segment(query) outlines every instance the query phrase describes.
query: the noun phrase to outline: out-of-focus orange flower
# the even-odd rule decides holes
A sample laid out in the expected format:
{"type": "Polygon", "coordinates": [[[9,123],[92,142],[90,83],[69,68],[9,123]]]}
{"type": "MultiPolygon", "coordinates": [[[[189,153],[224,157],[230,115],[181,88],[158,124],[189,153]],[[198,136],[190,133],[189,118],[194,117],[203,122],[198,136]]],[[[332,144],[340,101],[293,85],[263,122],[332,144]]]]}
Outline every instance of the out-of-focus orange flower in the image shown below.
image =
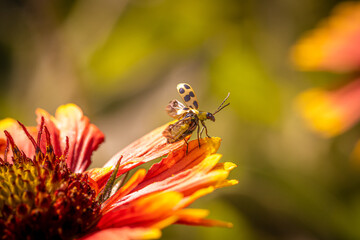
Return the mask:
{"type": "Polygon", "coordinates": [[[197,141],[190,141],[187,154],[182,142],[167,144],[161,133],[167,125],[158,128],[128,146],[108,162],[105,167],[85,171],[90,164],[92,152],[105,140],[102,132],[85,117],[80,109],[71,103],[58,108],[54,117],[43,110],[37,110],[38,127],[26,127],[9,118],[0,122],[0,128],[6,131],[0,137],[0,234],[7,239],[42,239],[46,238],[69,239],[79,238],[84,239],[151,239],[160,237],[162,228],[175,223],[195,225],[232,227],[229,223],[204,218],[208,215],[208,210],[187,208],[193,201],[213,191],[217,188],[234,185],[237,181],[227,179],[229,173],[236,165],[230,162],[219,163],[221,156],[216,153],[220,145],[220,138],[211,138],[201,139],[201,145],[199,149],[197,141]],[[126,182],[125,177],[132,168],[166,155],[168,156],[153,165],[149,170],[139,169],[126,182]]]}
{"type": "MultiPolygon", "coordinates": [[[[360,68],[360,2],[343,2],[338,5],[331,16],[320,24],[319,27],[309,33],[305,36],[293,47],[292,56],[293,61],[298,68],[302,70],[312,70],[351,73],[354,77],[352,81],[341,87],[335,90],[313,89],[303,92],[297,99],[297,104],[302,114],[313,130],[326,137],[331,137],[340,134],[349,129],[359,121],[360,117],[360,80],[358,72],[360,68]]],[[[360,142],[352,155],[360,160],[360,142]]]]}
{"type": "Polygon", "coordinates": [[[292,58],[296,66],[297,66],[302,70],[322,70],[336,72],[341,72],[356,71],[360,69],[360,13],[360,2],[345,2],[338,5],[335,9],[332,16],[327,19],[322,21],[318,28],[310,32],[298,41],[298,42],[294,47],[292,53],[292,58]]]}
{"type": "Polygon", "coordinates": [[[357,123],[360,117],[360,79],[353,81],[339,89],[332,90],[316,89],[311,89],[304,92],[297,97],[297,104],[303,115],[313,130],[318,132],[325,137],[332,137],[341,133],[352,127],[353,125],[357,123]]]}

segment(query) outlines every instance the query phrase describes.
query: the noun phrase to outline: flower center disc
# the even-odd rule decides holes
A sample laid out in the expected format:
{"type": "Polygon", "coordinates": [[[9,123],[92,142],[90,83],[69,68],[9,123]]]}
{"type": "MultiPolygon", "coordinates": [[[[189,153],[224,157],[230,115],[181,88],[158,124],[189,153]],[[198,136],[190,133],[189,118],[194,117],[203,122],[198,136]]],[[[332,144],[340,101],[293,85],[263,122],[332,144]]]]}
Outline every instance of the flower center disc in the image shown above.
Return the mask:
{"type": "Polygon", "coordinates": [[[17,149],[16,145],[12,145],[13,151],[12,164],[0,159],[0,235],[5,239],[72,239],[80,236],[84,233],[97,222],[100,210],[100,206],[96,200],[96,193],[90,185],[86,174],[76,174],[70,171],[66,164],[63,156],[58,157],[53,154],[52,147],[48,145],[46,153],[38,151],[32,160],[17,149]]]}

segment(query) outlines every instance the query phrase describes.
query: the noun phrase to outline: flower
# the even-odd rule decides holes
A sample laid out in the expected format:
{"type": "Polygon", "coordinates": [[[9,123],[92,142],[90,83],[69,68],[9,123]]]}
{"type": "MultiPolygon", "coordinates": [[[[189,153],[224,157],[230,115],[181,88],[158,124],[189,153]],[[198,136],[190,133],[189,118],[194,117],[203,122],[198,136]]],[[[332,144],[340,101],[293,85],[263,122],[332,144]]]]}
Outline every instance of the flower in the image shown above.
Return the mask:
{"type": "Polygon", "coordinates": [[[86,239],[147,239],[160,237],[162,228],[175,223],[194,225],[231,227],[231,223],[223,222],[204,218],[208,215],[208,210],[187,208],[193,202],[200,197],[212,192],[217,188],[234,185],[237,181],[227,179],[229,173],[236,165],[230,162],[219,163],[221,155],[216,153],[220,145],[220,138],[211,138],[201,139],[201,145],[199,149],[197,141],[189,141],[188,154],[182,142],[167,144],[161,133],[167,125],[158,128],[133,143],[118,153],[102,168],[97,168],[86,171],[91,162],[91,155],[105,139],[103,133],[84,116],[80,108],[71,103],[58,108],[54,117],[43,110],[37,109],[37,127],[26,127],[12,119],[5,119],[0,122],[0,128],[5,130],[0,139],[0,234],[5,239],[86,239]],[[132,168],[166,155],[167,156],[151,166],[149,170],[139,169],[126,181],[126,177],[132,168]]]}
{"type": "Polygon", "coordinates": [[[360,118],[360,78],[338,89],[332,90],[328,90],[317,88],[308,90],[300,94],[297,100],[298,106],[309,125],[313,130],[326,137],[333,137],[347,130],[357,123],[360,118]]]}
{"type": "MultiPolygon", "coordinates": [[[[320,24],[318,28],[310,32],[298,41],[293,48],[292,53],[292,58],[294,63],[299,69],[304,70],[328,71],[336,73],[346,73],[351,79],[346,79],[346,83],[339,87],[326,89],[317,88],[308,90],[300,94],[296,101],[298,108],[310,127],[322,136],[331,137],[338,135],[346,131],[355,125],[360,120],[360,78],[359,74],[360,64],[360,2],[343,2],[338,5],[331,16],[320,24]]],[[[353,156],[360,160],[360,140],[356,145],[353,156]]]]}
{"type": "Polygon", "coordinates": [[[292,59],[296,66],[302,70],[322,70],[336,72],[342,72],[357,71],[360,67],[360,45],[358,44],[360,40],[360,3],[356,2],[342,2],[334,10],[332,15],[327,19],[322,21],[319,27],[307,34],[297,42],[292,51],[292,59]]]}

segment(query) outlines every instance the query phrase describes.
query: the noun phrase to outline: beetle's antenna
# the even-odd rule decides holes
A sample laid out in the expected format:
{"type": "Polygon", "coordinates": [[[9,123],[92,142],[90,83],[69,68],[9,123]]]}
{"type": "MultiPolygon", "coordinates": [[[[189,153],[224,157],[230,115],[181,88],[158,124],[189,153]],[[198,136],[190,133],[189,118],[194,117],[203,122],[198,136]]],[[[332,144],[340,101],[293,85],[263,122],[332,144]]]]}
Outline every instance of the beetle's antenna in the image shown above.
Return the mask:
{"type": "Polygon", "coordinates": [[[227,96],[223,101],[218,108],[213,114],[214,115],[220,111],[224,108],[226,107],[231,103],[227,103],[227,104],[223,106],[223,105],[228,98],[229,98],[230,94],[230,91],[227,96]]]}

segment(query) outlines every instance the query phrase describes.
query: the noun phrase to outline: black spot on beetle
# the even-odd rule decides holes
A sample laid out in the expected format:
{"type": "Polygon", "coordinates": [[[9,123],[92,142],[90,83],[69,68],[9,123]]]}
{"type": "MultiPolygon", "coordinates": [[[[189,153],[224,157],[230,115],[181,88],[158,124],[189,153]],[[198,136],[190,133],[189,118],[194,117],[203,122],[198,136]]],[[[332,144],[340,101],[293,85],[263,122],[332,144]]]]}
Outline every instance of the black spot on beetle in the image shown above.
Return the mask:
{"type": "Polygon", "coordinates": [[[186,91],[182,88],[180,88],[179,91],[180,94],[182,94],[186,91]]]}
{"type": "Polygon", "coordinates": [[[186,89],[190,89],[192,87],[188,86],[190,85],[184,84],[184,86],[186,89]]]}
{"type": "Polygon", "coordinates": [[[185,103],[186,102],[190,101],[191,98],[190,95],[186,95],[184,98],[185,103]]]}
{"type": "Polygon", "coordinates": [[[193,104],[197,110],[198,107],[198,105],[197,101],[194,101],[193,104]]]}
{"type": "Polygon", "coordinates": [[[190,91],[189,94],[191,97],[194,97],[194,95],[195,97],[194,92],[190,91]]]}
{"type": "Polygon", "coordinates": [[[190,110],[188,109],[190,108],[187,107],[183,108],[183,110],[190,110]]]}

